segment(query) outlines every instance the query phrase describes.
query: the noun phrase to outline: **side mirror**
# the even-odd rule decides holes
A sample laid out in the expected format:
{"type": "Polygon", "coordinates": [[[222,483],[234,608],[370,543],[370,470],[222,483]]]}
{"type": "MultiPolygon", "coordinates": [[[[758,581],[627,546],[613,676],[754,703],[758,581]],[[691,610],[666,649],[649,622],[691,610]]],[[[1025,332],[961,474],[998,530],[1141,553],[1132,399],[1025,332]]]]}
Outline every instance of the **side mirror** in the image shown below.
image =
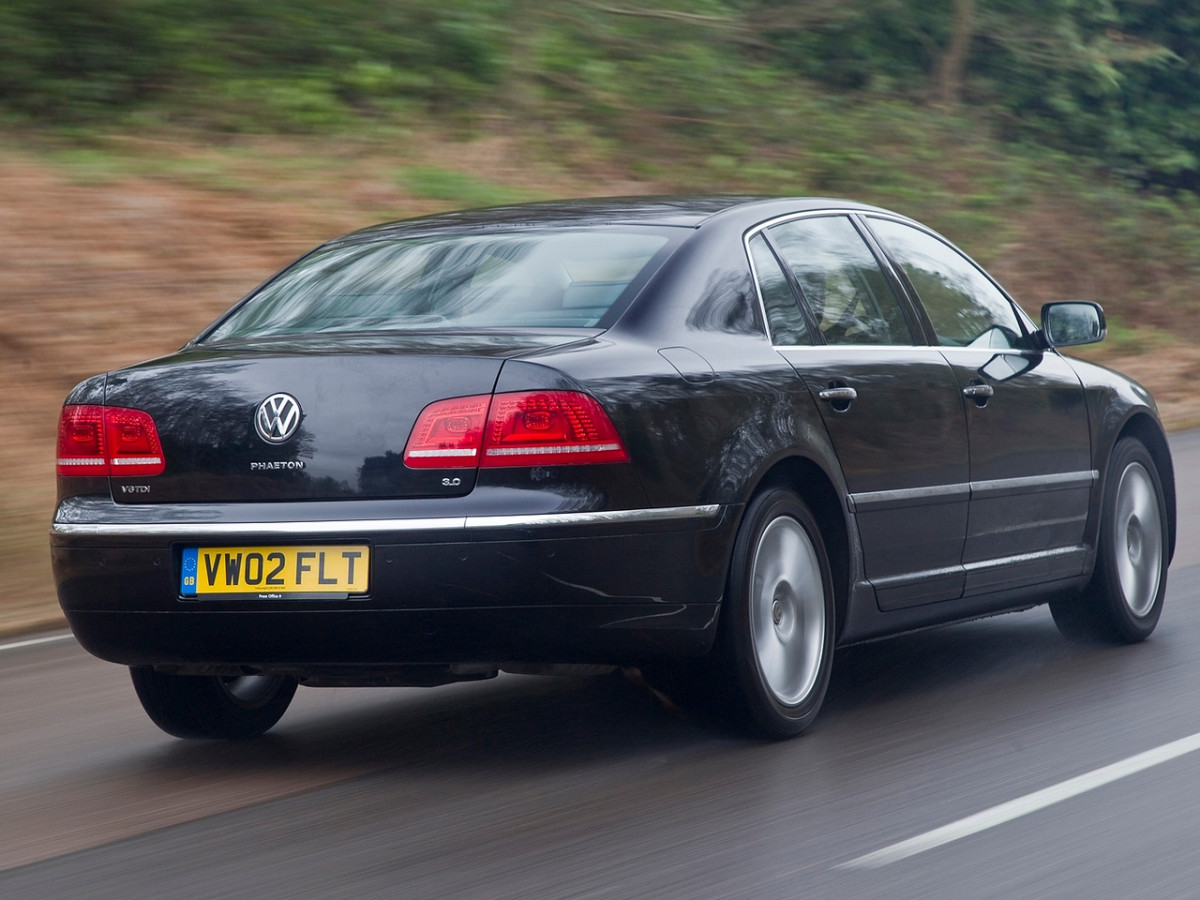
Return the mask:
{"type": "Polygon", "coordinates": [[[1041,311],[1042,335],[1047,347],[1061,347],[1083,345],[1101,341],[1106,336],[1106,320],[1102,309],[1099,304],[1089,301],[1068,301],[1044,304],[1041,311]]]}

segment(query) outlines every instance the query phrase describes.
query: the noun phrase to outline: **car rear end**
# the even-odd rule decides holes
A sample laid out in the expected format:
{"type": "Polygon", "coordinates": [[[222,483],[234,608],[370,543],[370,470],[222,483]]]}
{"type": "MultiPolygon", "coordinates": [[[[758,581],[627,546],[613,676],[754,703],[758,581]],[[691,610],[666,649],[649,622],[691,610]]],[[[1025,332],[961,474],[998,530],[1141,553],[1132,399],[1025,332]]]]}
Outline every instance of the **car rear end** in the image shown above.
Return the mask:
{"type": "Polygon", "coordinates": [[[568,227],[539,242],[504,233],[449,240],[376,236],[330,245],[292,267],[178,354],[90,379],[67,397],[59,432],[59,504],[50,536],[60,603],[83,646],[108,661],[191,674],[280,673],[315,684],[430,683],[488,673],[506,663],[618,662],[702,654],[708,646],[725,575],[722,554],[709,552],[731,539],[726,511],[717,505],[650,506],[638,463],[645,436],[622,434],[615,423],[639,418],[599,403],[591,386],[560,362],[582,355],[619,358],[603,335],[678,238],[669,229],[625,228],[597,237],[568,227]]]}

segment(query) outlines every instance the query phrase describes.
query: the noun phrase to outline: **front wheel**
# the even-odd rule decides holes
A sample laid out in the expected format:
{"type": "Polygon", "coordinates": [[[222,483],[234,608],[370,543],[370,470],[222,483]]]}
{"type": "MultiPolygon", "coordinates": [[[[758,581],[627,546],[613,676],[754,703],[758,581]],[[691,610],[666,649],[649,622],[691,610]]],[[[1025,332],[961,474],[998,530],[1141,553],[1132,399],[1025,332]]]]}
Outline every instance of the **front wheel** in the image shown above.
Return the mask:
{"type": "Polygon", "coordinates": [[[775,487],[760,494],[750,502],[736,540],[728,580],[718,647],[729,710],[755,733],[774,738],[790,737],[804,731],[817,716],[828,686],[832,664],[835,620],[830,567],[819,527],[805,503],[790,490],[775,487]]]}
{"type": "Polygon", "coordinates": [[[295,678],[279,675],[194,676],[159,672],[150,667],[135,667],[130,669],[135,690],[145,710],[154,723],[167,733],[180,738],[207,739],[245,739],[259,736],[276,724],[289,706],[297,687],[295,678]]]}
{"type": "Polygon", "coordinates": [[[1142,443],[1132,438],[1123,438],[1115,445],[1108,464],[1102,504],[1096,566],[1090,583],[1079,596],[1051,602],[1051,609],[1056,625],[1065,636],[1077,640],[1098,640],[1120,643],[1136,643],[1151,635],[1161,614],[1166,589],[1168,558],[1168,516],[1159,474],[1152,458],[1142,443]]]}

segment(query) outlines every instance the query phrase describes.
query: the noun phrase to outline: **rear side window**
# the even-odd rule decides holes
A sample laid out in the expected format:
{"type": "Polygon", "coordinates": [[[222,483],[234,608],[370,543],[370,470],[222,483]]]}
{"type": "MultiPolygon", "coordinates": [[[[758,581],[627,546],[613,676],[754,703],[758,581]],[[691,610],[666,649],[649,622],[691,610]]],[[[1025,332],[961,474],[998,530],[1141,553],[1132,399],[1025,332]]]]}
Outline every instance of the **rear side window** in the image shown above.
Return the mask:
{"type": "Polygon", "coordinates": [[[900,303],[871,250],[850,220],[843,216],[825,216],[790,221],[769,228],[768,233],[791,270],[827,344],[836,344],[906,345],[913,342],[912,334],[900,303]]]}
{"type": "Polygon", "coordinates": [[[812,343],[809,332],[785,273],[763,236],[759,233],[750,240],[749,245],[759,288],[774,344],[780,346],[807,345],[812,343]]]}
{"type": "Polygon", "coordinates": [[[871,228],[899,264],[915,289],[942,346],[970,346],[1000,349],[1021,347],[1025,332],[1010,301],[977,266],[948,244],[923,231],[893,220],[871,219],[871,228]]]}
{"type": "Polygon", "coordinates": [[[667,241],[667,234],[657,230],[623,231],[606,229],[520,232],[409,238],[345,243],[323,247],[286,269],[219,325],[205,340],[217,340],[317,333],[477,327],[594,327],[667,241]]]}

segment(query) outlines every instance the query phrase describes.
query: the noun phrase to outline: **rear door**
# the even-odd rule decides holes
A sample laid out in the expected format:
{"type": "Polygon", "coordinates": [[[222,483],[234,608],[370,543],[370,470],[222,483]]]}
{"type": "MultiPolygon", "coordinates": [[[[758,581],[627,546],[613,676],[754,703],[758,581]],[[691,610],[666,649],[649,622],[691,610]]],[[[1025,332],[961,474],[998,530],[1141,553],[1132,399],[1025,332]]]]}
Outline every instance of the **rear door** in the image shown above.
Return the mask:
{"type": "Polygon", "coordinates": [[[968,595],[1081,574],[1085,559],[1083,539],[1092,487],[1099,474],[1091,469],[1090,437],[1083,389],[1073,370],[1056,352],[1036,350],[1012,301],[970,260],[938,237],[899,220],[871,217],[869,225],[898,264],[920,300],[964,397],[970,452],[971,504],[963,559],[968,595]]]}
{"type": "Polygon", "coordinates": [[[940,352],[913,339],[917,331],[872,252],[848,215],[819,215],[776,222],[750,238],[749,245],[776,347],[818,400],[821,416],[841,463],[863,545],[865,573],[883,610],[961,597],[965,578],[961,564],[969,502],[967,437],[961,398],[954,372],[940,352]]]}

